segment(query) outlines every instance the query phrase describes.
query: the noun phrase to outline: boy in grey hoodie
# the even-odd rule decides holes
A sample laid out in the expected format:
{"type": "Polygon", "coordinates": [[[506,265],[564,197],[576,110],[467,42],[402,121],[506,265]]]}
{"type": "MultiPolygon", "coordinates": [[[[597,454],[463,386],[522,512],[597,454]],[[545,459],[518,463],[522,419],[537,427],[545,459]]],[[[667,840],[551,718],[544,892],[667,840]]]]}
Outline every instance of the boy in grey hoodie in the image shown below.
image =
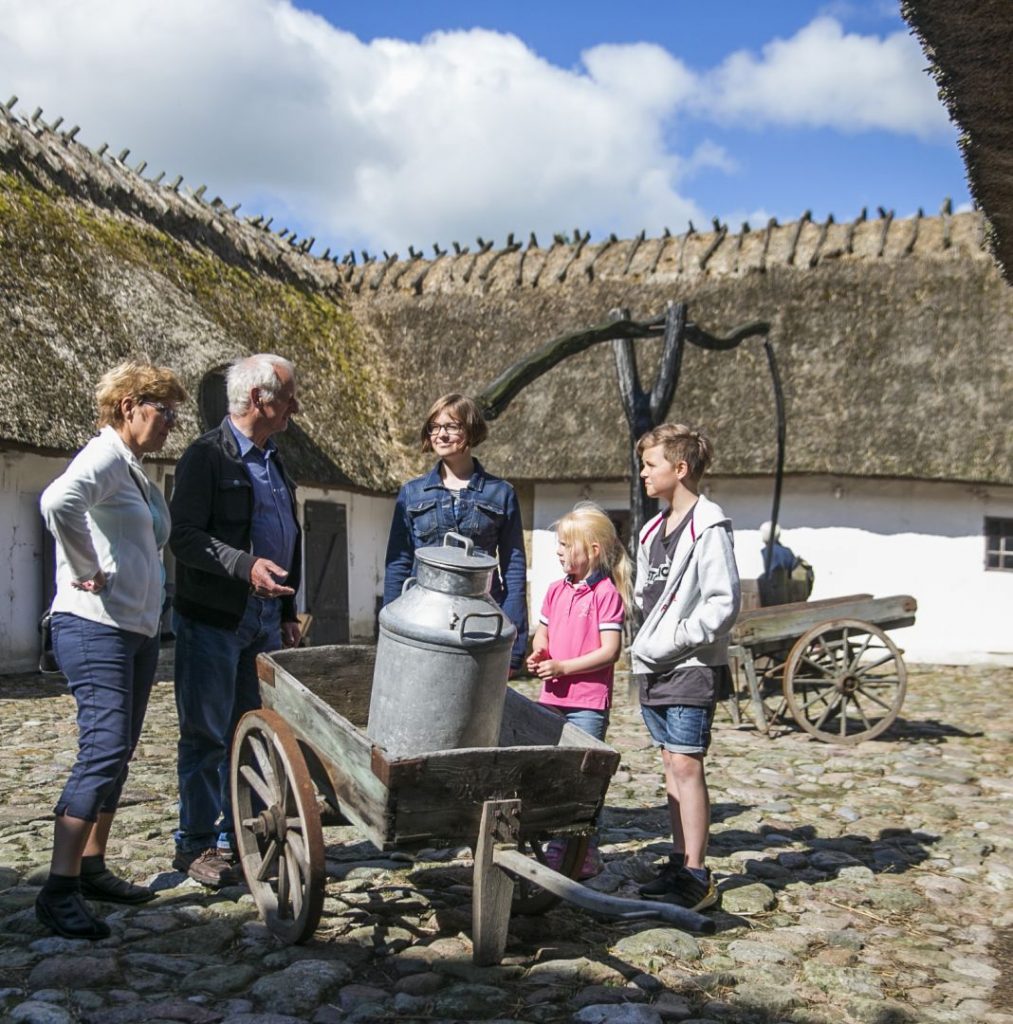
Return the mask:
{"type": "Polygon", "coordinates": [[[645,617],[630,652],[633,671],[640,677],[640,700],[644,721],[656,745],[661,748],[672,831],[673,852],[656,879],[639,888],[645,898],[662,899],[697,911],[713,905],[718,897],[710,871],[705,864],[711,810],[703,765],[715,706],[730,684],[727,652],[729,635],[740,606],[739,580],[732,546],[731,522],[718,505],[699,493],[699,483],[713,456],[710,442],[702,433],[680,424],[663,424],[641,437],[637,447],[647,493],[667,506],[640,531],[634,601],[645,617]]]}

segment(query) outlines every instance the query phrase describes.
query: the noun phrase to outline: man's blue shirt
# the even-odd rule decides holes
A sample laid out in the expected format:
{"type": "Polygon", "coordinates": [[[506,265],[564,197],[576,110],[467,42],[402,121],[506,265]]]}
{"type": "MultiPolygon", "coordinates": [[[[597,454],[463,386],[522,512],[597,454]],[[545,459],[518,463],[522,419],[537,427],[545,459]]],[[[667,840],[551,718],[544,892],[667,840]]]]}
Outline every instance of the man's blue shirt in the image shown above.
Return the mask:
{"type": "Polygon", "coordinates": [[[297,532],[297,528],[288,489],[273,457],[278,449],[270,438],[263,449],[258,448],[251,440],[239,431],[229,417],[229,425],[238,443],[241,457],[251,479],[253,494],[253,512],[251,526],[251,551],[256,557],[269,559],[287,571],[292,568],[297,532]]]}

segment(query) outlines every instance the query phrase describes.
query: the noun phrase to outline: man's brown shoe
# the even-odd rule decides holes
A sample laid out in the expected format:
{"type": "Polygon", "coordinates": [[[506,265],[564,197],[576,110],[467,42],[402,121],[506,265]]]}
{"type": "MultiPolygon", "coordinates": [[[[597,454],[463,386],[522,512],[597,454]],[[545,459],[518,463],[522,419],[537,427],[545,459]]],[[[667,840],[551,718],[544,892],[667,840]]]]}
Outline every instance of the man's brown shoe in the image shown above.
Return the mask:
{"type": "Polygon", "coordinates": [[[191,854],[178,851],[172,865],[179,870],[184,870],[183,864],[189,861],[185,868],[188,876],[203,885],[215,889],[230,885],[239,884],[242,880],[242,874],[230,853],[214,847],[191,854]]]}

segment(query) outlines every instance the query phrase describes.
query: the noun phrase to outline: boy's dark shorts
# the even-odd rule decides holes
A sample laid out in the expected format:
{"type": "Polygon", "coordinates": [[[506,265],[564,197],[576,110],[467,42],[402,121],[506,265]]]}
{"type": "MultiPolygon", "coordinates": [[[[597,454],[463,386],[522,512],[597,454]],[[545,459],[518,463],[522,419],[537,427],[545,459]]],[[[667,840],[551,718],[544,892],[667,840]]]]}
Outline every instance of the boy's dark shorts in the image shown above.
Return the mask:
{"type": "Polygon", "coordinates": [[[655,745],[671,752],[691,755],[706,754],[711,742],[711,726],[716,705],[712,704],[708,707],[681,705],[642,705],[641,710],[644,721],[655,745]]]}

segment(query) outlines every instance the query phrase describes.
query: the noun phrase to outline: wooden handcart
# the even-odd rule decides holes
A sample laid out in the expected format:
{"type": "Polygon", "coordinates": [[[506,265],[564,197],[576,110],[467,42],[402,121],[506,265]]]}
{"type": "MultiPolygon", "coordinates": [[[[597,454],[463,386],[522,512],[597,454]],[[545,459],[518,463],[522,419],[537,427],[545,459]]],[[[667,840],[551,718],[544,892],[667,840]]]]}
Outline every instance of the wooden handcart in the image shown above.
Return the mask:
{"type": "Polygon", "coordinates": [[[904,700],[907,675],[901,652],[885,631],[914,624],[917,602],[908,594],[881,598],[861,594],[844,597],[775,606],[742,612],[735,627],[729,652],[735,685],[730,707],[736,725],[740,720],[740,699],[747,698],[755,726],[765,733],[793,719],[802,729],[819,740],[849,746],[879,736],[895,721],[904,700]]]}
{"type": "Polygon", "coordinates": [[[476,964],[497,964],[504,954],[510,913],[541,913],[562,898],[594,912],[631,919],[655,917],[685,929],[713,933],[713,920],[673,905],[615,898],[574,882],[620,755],[513,690],[508,690],[499,747],[433,751],[413,757],[392,758],[365,735],[375,650],[361,645],[294,649],[257,658],[263,708],[244,715],[234,736],[231,777],[237,844],[245,877],[265,923],[276,937],[291,944],[309,939],[317,927],[323,906],[326,871],[322,826],[353,824],[381,851],[468,844],[475,852],[473,895],[473,954],[476,964]],[[548,837],[570,837],[559,872],[548,868],[542,846],[548,837]]]}

